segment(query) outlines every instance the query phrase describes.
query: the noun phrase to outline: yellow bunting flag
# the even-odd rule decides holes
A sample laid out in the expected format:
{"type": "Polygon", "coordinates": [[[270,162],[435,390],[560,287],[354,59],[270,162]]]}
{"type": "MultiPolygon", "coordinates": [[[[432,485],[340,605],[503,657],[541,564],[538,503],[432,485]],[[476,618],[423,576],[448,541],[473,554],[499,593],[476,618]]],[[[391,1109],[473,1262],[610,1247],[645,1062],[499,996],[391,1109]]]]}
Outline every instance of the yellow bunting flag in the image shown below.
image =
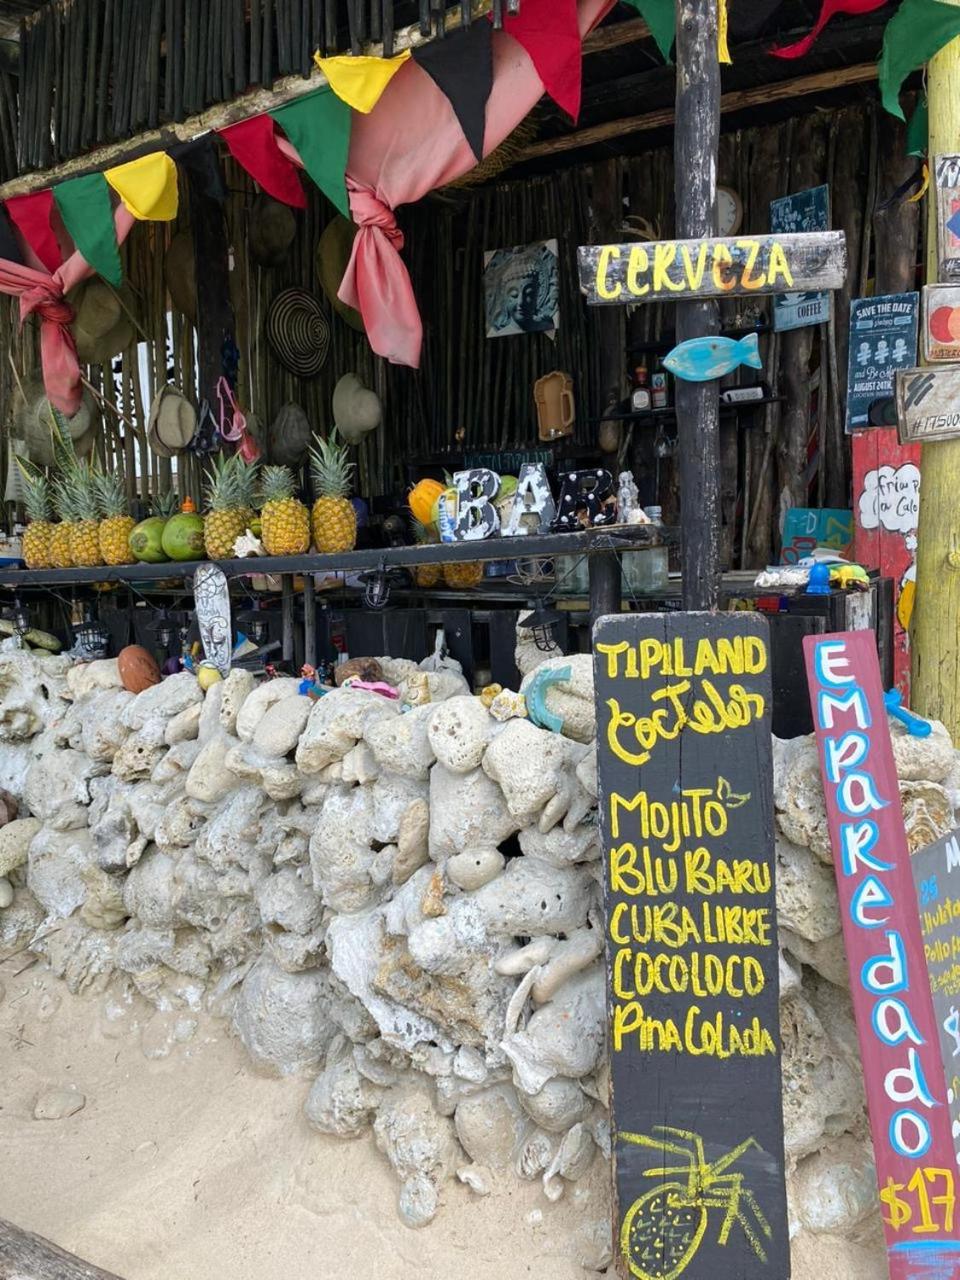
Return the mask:
{"type": "Polygon", "coordinates": [[[728,44],[728,15],[727,8],[728,0],[718,0],[718,60],[720,64],[732,65],[728,44]]]}
{"type": "Polygon", "coordinates": [[[907,202],[919,202],[927,192],[930,184],[930,172],[928,164],[925,161],[922,167],[922,181],[919,190],[913,195],[908,198],[907,202]]]}
{"type": "Polygon", "coordinates": [[[176,164],[166,152],[155,152],[105,171],[105,179],[117,193],[130,213],[139,220],[170,221],[176,217],[178,208],[178,185],[176,164]]]}
{"type": "Polygon", "coordinates": [[[392,58],[344,55],[325,58],[316,53],[313,60],[325,76],[334,92],[353,109],[365,114],[372,110],[395,74],[411,55],[409,49],[392,58]]]}

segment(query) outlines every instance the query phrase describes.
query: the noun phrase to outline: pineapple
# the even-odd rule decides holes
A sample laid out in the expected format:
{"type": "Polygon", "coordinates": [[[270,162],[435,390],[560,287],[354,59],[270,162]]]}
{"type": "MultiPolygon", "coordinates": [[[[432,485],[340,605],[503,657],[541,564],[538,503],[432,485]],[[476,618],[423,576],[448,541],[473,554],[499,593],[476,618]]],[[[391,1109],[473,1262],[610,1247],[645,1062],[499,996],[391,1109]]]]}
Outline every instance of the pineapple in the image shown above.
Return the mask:
{"type": "Polygon", "coordinates": [[[305,505],[294,497],[294,476],[288,467],[275,465],[265,467],[262,472],[260,493],[262,505],[261,520],[263,545],[268,555],[297,555],[309,551],[311,533],[309,513],[305,505]]]}
{"type": "Polygon", "coordinates": [[[135,559],[129,549],[129,536],[136,524],[128,512],[122,477],[115,472],[99,472],[94,475],[94,488],[102,520],[99,526],[99,547],[104,564],[113,565],[132,563],[135,559]]]}
{"type": "Polygon", "coordinates": [[[176,493],[171,490],[164,490],[153,495],[150,501],[150,507],[151,515],[165,520],[170,518],[180,510],[180,504],[176,493]]]}
{"type": "MultiPolygon", "coordinates": [[[[440,581],[443,575],[443,567],[438,564],[423,564],[414,566],[413,574],[416,585],[422,588],[428,588],[436,586],[440,581]]],[[[413,519],[413,533],[416,545],[428,545],[438,542],[433,527],[418,520],[413,519]]]]}
{"type": "Polygon", "coordinates": [[[235,540],[243,534],[253,519],[252,501],[256,470],[256,465],[246,463],[239,454],[229,455],[219,454],[213,461],[207,475],[207,499],[209,510],[204,522],[204,536],[207,555],[213,560],[233,558],[235,540]]]}
{"type": "Polygon", "coordinates": [[[63,483],[71,493],[75,518],[70,529],[70,554],[75,566],[95,566],[103,563],[100,547],[99,530],[99,511],[94,474],[88,462],[78,462],[72,475],[68,475],[63,483]]]}
{"type": "Polygon", "coordinates": [[[61,477],[55,481],[53,501],[54,509],[59,518],[59,522],[53,526],[50,541],[50,560],[52,568],[68,568],[74,565],[71,549],[71,533],[74,523],[77,518],[75,496],[69,487],[65,478],[61,477]]]}
{"type": "Polygon", "coordinates": [[[353,550],[356,542],[356,514],[348,497],[354,464],[347,461],[347,445],[340,445],[335,427],[326,441],[316,436],[316,447],[310,450],[311,473],[317,497],[312,509],[312,528],[314,544],[318,552],[329,554],[353,550]]]}
{"type": "Polygon", "coordinates": [[[16,460],[23,478],[26,491],[25,506],[29,522],[23,536],[22,545],[23,557],[28,568],[39,569],[54,567],[51,559],[50,544],[54,526],[51,522],[52,507],[51,502],[50,484],[45,474],[32,464],[18,456],[16,460]]]}

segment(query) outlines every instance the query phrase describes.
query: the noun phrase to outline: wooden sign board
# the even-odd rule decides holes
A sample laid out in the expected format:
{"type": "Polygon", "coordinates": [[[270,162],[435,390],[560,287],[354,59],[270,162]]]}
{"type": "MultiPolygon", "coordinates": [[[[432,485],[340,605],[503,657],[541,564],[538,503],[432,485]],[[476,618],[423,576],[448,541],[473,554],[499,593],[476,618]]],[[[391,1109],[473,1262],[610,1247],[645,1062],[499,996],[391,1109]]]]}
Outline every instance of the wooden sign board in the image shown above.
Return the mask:
{"type": "Polygon", "coordinates": [[[960,1238],[955,1217],[957,1164],[951,1138],[944,1077],[892,749],[874,635],[863,631],[804,637],[808,685],[819,752],[866,1091],[891,1280],[942,1280],[960,1267],[960,1238]]]}
{"type": "Polygon", "coordinates": [[[919,295],[910,293],[852,300],[850,312],[846,433],[866,428],[895,424],[894,376],[897,369],[915,366],[917,352],[919,295]]]}
{"type": "Polygon", "coordinates": [[[912,855],[910,862],[919,906],[921,930],[945,1077],[956,1163],[960,1166],[960,828],[912,855]]]}
{"type": "Polygon", "coordinates": [[[936,284],[924,286],[922,315],[923,357],[927,363],[954,363],[960,361],[960,284],[936,284]]]}
{"type": "Polygon", "coordinates": [[[937,204],[937,243],[940,280],[960,279],[960,220],[956,219],[960,211],[960,155],[936,155],[934,166],[935,195],[937,204]]]}
{"type": "Polygon", "coordinates": [[[605,917],[613,1135],[617,1202],[614,1246],[623,1276],[783,1280],[790,1275],[784,1180],[778,998],[779,989],[772,792],[771,681],[767,622],[757,615],[688,613],[615,616],[599,619],[594,631],[600,824],[605,866],[605,917]]]}
{"type": "Polygon", "coordinates": [[[624,305],[646,302],[732,296],[757,296],[792,290],[829,290],[841,288],[847,271],[846,237],[841,230],[820,233],[753,237],[739,237],[579,247],[578,256],[581,290],[590,305],[624,305]]]}
{"type": "MultiPolygon", "coordinates": [[[[830,228],[830,188],[825,184],[772,200],[770,206],[770,231],[779,235],[800,232],[823,232],[830,228]]],[[[806,291],[775,295],[773,306],[773,330],[779,332],[830,322],[833,295],[822,291],[806,291]]]]}
{"type": "Polygon", "coordinates": [[[939,368],[917,368],[897,372],[895,379],[898,436],[901,443],[927,443],[960,437],[960,365],[939,368]]]}

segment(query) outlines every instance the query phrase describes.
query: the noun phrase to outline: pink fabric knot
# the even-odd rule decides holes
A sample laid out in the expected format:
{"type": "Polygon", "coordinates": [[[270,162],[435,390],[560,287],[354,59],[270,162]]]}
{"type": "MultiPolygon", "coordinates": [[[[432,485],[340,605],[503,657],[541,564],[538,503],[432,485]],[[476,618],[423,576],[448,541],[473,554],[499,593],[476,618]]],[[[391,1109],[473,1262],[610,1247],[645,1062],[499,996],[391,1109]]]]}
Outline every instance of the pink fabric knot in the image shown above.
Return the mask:
{"type": "Polygon", "coordinates": [[[397,224],[394,211],[371,190],[351,186],[350,195],[351,212],[354,222],[362,229],[375,226],[382,232],[397,251],[404,247],[404,235],[397,224]]]}
{"type": "Polygon", "coordinates": [[[51,277],[49,282],[26,290],[20,295],[20,312],[21,324],[32,314],[37,313],[43,322],[66,326],[70,324],[75,317],[74,310],[64,298],[62,284],[55,277],[51,277]]]}

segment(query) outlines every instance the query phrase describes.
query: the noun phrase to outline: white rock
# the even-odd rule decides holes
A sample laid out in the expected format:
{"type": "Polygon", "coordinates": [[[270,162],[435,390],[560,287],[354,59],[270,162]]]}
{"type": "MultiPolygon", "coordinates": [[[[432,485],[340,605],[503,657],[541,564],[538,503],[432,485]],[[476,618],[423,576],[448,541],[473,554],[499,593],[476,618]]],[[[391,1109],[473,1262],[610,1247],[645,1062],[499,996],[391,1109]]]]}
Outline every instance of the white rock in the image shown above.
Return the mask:
{"type": "Polygon", "coordinates": [[[437,706],[428,722],[428,738],[437,760],[453,773],[467,773],[479,766],[493,734],[494,723],[487,709],[477,697],[463,695],[450,698],[437,706]]]}
{"type": "Polygon", "coordinates": [[[180,742],[194,740],[198,737],[202,708],[202,704],[197,702],[192,704],[167,721],[164,733],[164,741],[168,746],[172,746],[180,742]]]}
{"type": "Polygon", "coordinates": [[[8,908],[11,906],[14,900],[14,890],[10,880],[5,877],[0,877],[0,910],[8,908]]]}
{"type": "Polygon", "coordinates": [[[13,820],[0,828],[0,876],[6,876],[27,862],[27,855],[30,844],[43,825],[39,819],[30,817],[13,820]]]}
{"type": "Polygon", "coordinates": [[[893,717],[888,717],[897,775],[902,780],[942,783],[951,771],[954,761],[953,745],[948,731],[940,721],[930,721],[932,732],[928,737],[921,738],[911,735],[906,726],[893,717]]]}
{"type": "Polygon", "coordinates": [[[84,828],[61,832],[45,826],[37,834],[31,843],[28,854],[27,885],[50,917],[66,918],[82,903],[86,895],[86,886],[81,872],[92,864],[92,840],[89,830],[84,828]]]}
{"type": "Polygon", "coordinates": [[[35,759],[28,770],[24,784],[23,801],[29,812],[51,827],[60,830],[83,827],[87,820],[87,807],[90,801],[88,781],[97,771],[97,767],[82,752],[66,749],[57,751],[47,749],[35,759]]]}
{"type": "Polygon", "coordinates": [[[575,784],[573,759],[570,744],[566,738],[539,728],[528,720],[514,719],[506,723],[490,744],[483,759],[483,770],[499,784],[505,795],[510,813],[524,824],[535,818],[558,792],[575,784]]]}
{"type": "Polygon", "coordinates": [[[122,682],[119,674],[117,658],[95,660],[88,663],[73,664],[66,672],[65,683],[70,696],[76,701],[95,690],[114,689],[122,689],[122,682]]]}
{"type": "Polygon", "coordinates": [[[600,858],[599,831],[594,821],[573,826],[569,831],[562,827],[554,827],[548,832],[542,832],[535,827],[526,827],[519,834],[520,847],[524,854],[535,857],[559,867],[595,861],[600,858]]]}
{"type": "Polygon", "coordinates": [[[103,762],[112,760],[130,732],[122,722],[122,714],[135,695],[123,689],[114,689],[86,699],[83,704],[81,745],[83,750],[91,760],[103,762]]]}
{"type": "Polygon", "coordinates": [[[452,1177],[458,1162],[458,1151],[452,1122],[438,1115],[427,1090],[416,1086],[404,1086],[388,1093],[373,1125],[377,1145],[392,1165],[401,1183],[399,1201],[400,1216],[408,1227],[421,1227],[431,1221],[439,1206],[439,1188],[445,1180],[452,1177]]]}
{"type": "Polygon", "coordinates": [[[310,842],[310,859],[314,886],[328,907],[338,912],[357,912],[373,903],[380,894],[371,876],[376,854],[372,846],[373,801],[370,788],[331,787],[323,804],[317,825],[310,842]]]}
{"type": "Polygon", "coordinates": [[[36,1100],[33,1113],[35,1120],[57,1120],[67,1118],[79,1112],[85,1105],[86,1099],[84,1094],[72,1087],[50,1087],[43,1090],[36,1100]]]}
{"type": "Polygon", "coordinates": [[[327,978],[319,969],[293,974],[287,973],[265,957],[261,957],[243,980],[234,1014],[234,1026],[256,1067],[285,1076],[312,1066],[321,1061],[336,1030],[329,1020],[330,996],[327,978]]]}
{"type": "Polygon", "coordinates": [[[496,961],[495,968],[497,973],[510,976],[520,976],[529,972],[535,967],[542,966],[550,957],[558,945],[558,940],[552,937],[545,936],[534,939],[523,947],[507,952],[496,961]]]}
{"type": "Polygon", "coordinates": [[[195,676],[185,671],[170,676],[138,694],[127,706],[123,714],[123,722],[133,730],[142,730],[150,720],[157,719],[167,721],[194,703],[203,702],[203,693],[195,676]]]}
{"type": "Polygon", "coordinates": [[[256,900],[264,925],[274,925],[297,934],[306,934],[318,928],[322,919],[323,911],[320,899],[303,873],[305,868],[283,867],[258,885],[256,900]]]}
{"type": "Polygon", "coordinates": [[[480,768],[464,775],[452,773],[439,763],[430,772],[430,855],[436,861],[441,862],[450,856],[470,847],[496,847],[517,830],[519,823],[510,813],[503,792],[480,768]]]}
{"type": "Polygon", "coordinates": [[[467,850],[450,858],[445,865],[445,874],[455,885],[466,891],[478,889],[492,880],[502,871],[505,865],[505,859],[498,849],[481,848],[467,850]]]}
{"type": "Polygon", "coordinates": [[[519,1093],[519,1100],[524,1110],[540,1128],[551,1133],[564,1133],[573,1125],[586,1119],[589,1115],[593,1105],[577,1081],[559,1076],[547,1081],[539,1092],[531,1094],[519,1093]]]}
{"type": "Polygon", "coordinates": [[[173,858],[154,847],[147,849],[125,879],[123,890],[123,901],[129,915],[136,918],[144,925],[154,928],[171,928],[177,919],[175,903],[177,888],[175,880],[176,864],[173,858]]]}
{"type": "Polygon", "coordinates": [[[580,868],[558,869],[538,859],[523,856],[509,861],[502,875],[469,896],[470,900],[481,912],[489,931],[496,935],[536,937],[545,934],[570,933],[586,924],[587,913],[595,898],[597,886],[587,871],[580,868]]]}
{"type": "Polygon", "coordinates": [[[293,677],[279,677],[259,683],[244,699],[239,707],[236,719],[236,735],[241,741],[248,742],[252,741],[255,730],[260,720],[272,704],[280,700],[298,693],[300,681],[293,677]]]}
{"type": "Polygon", "coordinates": [[[0,651],[0,740],[11,743],[23,741],[33,737],[49,725],[53,725],[68,709],[63,699],[67,691],[64,678],[56,674],[43,662],[22,651],[0,651]]]}
{"type": "Polygon", "coordinates": [[[274,702],[257,724],[252,740],[254,748],[265,756],[284,757],[295,748],[305,727],[313,705],[310,699],[297,693],[274,702]]]}
{"type": "Polygon", "coordinates": [[[343,758],[341,762],[341,778],[346,783],[364,785],[375,780],[380,772],[380,768],[372,751],[368,744],[363,741],[358,741],[343,758]]]}
{"type": "Polygon", "coordinates": [[[776,843],[777,864],[776,885],[777,913],[780,924],[811,942],[819,942],[839,932],[841,927],[836,881],[833,870],[818,860],[810,851],[780,836],[776,843]]]}
{"type": "Polygon", "coordinates": [[[804,1227],[819,1234],[852,1236],[863,1222],[877,1211],[876,1169],[867,1144],[851,1136],[845,1136],[831,1142],[823,1149],[800,1161],[791,1177],[791,1206],[804,1227]]]}
{"type": "Polygon", "coordinates": [[[364,735],[366,729],[377,721],[399,716],[397,703],[378,694],[346,687],[333,690],[314,703],[306,726],[297,748],[296,759],[298,766],[303,773],[318,773],[332,763],[340,761],[364,735]]]}
{"type": "Polygon", "coordinates": [[[526,696],[533,680],[538,674],[547,671],[557,672],[570,667],[570,678],[548,686],[545,695],[546,709],[563,720],[562,735],[584,744],[591,743],[596,737],[596,715],[594,701],[593,662],[592,655],[588,653],[549,657],[524,678],[520,691],[526,696]]]}
{"type": "Polygon", "coordinates": [[[501,1045],[513,1065],[514,1082],[521,1092],[538,1093],[555,1075],[576,1079],[588,1075],[597,1066],[605,1041],[605,979],[602,965],[596,965],[571,979],[558,993],[554,1000],[534,1011],[525,1029],[507,1035],[501,1045]]]}
{"type": "Polygon", "coordinates": [[[374,721],[364,729],[364,739],[371,749],[379,765],[385,770],[426,781],[435,758],[428,734],[428,726],[436,708],[431,704],[412,708],[400,716],[374,721]]]}
{"type": "Polygon", "coordinates": [[[461,1145],[473,1161],[494,1168],[506,1168],[514,1161],[517,1150],[530,1128],[530,1121],[520,1104],[516,1091],[510,1083],[501,1083],[466,1098],[457,1106],[454,1118],[457,1136],[461,1145]]]}
{"type": "Polygon", "coordinates": [[[564,1190],[564,1181],[578,1181],[588,1170],[596,1151],[596,1147],[587,1127],[578,1123],[566,1133],[551,1163],[544,1171],[543,1178],[544,1193],[550,1201],[554,1202],[562,1197],[564,1190]]]}
{"type": "Polygon", "coordinates": [[[361,1077],[348,1049],[333,1058],[313,1083],[304,1105],[304,1115],[311,1126],[321,1132],[344,1138],[356,1137],[369,1127],[383,1095],[382,1089],[361,1077]]]}
{"type": "Polygon", "coordinates": [[[411,805],[420,800],[425,800],[428,793],[426,785],[418,780],[400,775],[385,772],[378,775],[369,790],[372,800],[371,837],[382,843],[391,843],[399,841],[401,824],[411,805]]]}
{"type": "Polygon", "coordinates": [[[220,706],[220,725],[228,733],[237,735],[237,725],[239,713],[244,703],[253,691],[256,683],[253,673],[239,668],[234,668],[228,674],[223,684],[220,706]]]}
{"type": "Polygon", "coordinates": [[[406,808],[400,818],[398,829],[398,849],[392,870],[392,878],[395,885],[403,885],[415,871],[429,860],[428,838],[429,834],[430,813],[427,801],[422,798],[415,798],[406,808]]]}
{"type": "Polygon", "coordinates": [[[205,802],[215,802],[223,798],[238,785],[240,781],[227,765],[227,756],[233,746],[237,746],[237,740],[220,730],[214,737],[204,743],[191,768],[186,780],[186,792],[188,797],[205,802]]]}
{"type": "Polygon", "coordinates": [[[535,1003],[542,1004],[554,997],[561,986],[574,974],[586,968],[603,952],[603,938],[600,929],[584,928],[571,933],[567,939],[559,943],[543,967],[540,975],[532,988],[531,994],[535,1003]]]}

